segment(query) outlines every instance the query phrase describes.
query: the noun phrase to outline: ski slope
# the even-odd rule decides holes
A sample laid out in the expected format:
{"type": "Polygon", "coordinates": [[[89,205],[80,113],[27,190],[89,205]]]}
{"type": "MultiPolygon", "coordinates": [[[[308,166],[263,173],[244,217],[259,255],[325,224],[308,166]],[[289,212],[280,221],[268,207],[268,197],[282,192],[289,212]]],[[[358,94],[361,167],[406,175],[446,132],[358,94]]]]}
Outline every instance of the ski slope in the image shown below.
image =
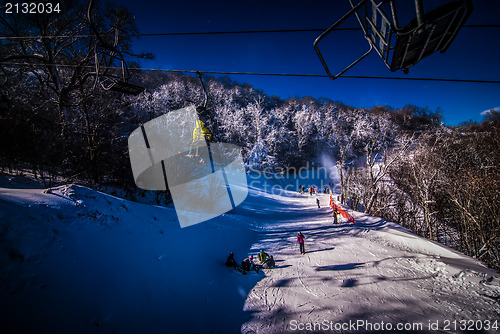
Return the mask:
{"type": "Polygon", "coordinates": [[[211,221],[181,229],[173,209],[134,203],[76,185],[61,186],[48,192],[23,179],[1,176],[0,184],[0,333],[238,333],[351,332],[383,331],[401,324],[417,332],[464,332],[460,326],[482,326],[484,332],[495,333],[494,322],[499,320],[500,275],[471,258],[417,236],[396,224],[354,212],[355,225],[343,222],[333,226],[327,195],[319,195],[323,208],[317,209],[315,197],[289,192],[273,194],[257,186],[251,187],[246,201],[236,209],[211,221]],[[222,265],[229,252],[233,251],[238,262],[251,253],[256,255],[260,248],[275,256],[277,268],[244,276],[222,265]],[[306,236],[306,255],[299,254],[296,236],[299,230],[306,236]],[[366,322],[355,330],[346,326],[360,321],[366,322]]]}

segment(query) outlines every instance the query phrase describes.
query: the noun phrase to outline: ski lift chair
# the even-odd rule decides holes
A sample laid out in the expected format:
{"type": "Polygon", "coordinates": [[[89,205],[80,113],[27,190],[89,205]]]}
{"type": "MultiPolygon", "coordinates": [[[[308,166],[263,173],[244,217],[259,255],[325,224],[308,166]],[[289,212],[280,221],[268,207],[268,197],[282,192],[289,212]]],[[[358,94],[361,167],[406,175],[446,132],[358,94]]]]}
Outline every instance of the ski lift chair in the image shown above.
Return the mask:
{"type": "MultiPolygon", "coordinates": [[[[144,91],[144,87],[138,86],[125,81],[115,80],[110,89],[114,91],[115,91],[131,95],[137,95],[143,91],[144,91]]],[[[105,78],[108,79],[110,78],[105,78]]]]}
{"type": "Polygon", "coordinates": [[[125,76],[127,71],[125,63],[122,59],[122,77],[117,76],[108,74],[103,76],[103,78],[100,83],[101,83],[101,87],[105,90],[111,90],[116,91],[122,93],[133,95],[137,95],[143,91],[144,91],[144,87],[139,86],[129,83],[125,76]]]}
{"type": "Polygon", "coordinates": [[[115,36],[113,45],[112,45],[104,40],[95,26],[93,22],[91,14],[93,6],[93,0],[90,0],[87,12],[87,16],[90,26],[98,40],[98,43],[95,49],[96,67],[96,83],[100,76],[104,77],[101,81],[101,87],[105,90],[111,90],[127,94],[137,95],[143,91],[144,87],[139,86],[129,83],[127,78],[128,70],[122,52],[117,48],[118,42],[118,29],[114,29],[115,36]],[[105,74],[99,74],[99,67],[97,58],[97,47],[108,52],[107,56],[113,59],[117,59],[121,61],[122,76],[120,77],[115,75],[105,74]]]}
{"type": "Polygon", "coordinates": [[[396,0],[362,0],[356,5],[350,0],[351,10],[317,38],[314,43],[314,48],[330,79],[336,79],[363,59],[375,49],[386,65],[392,71],[402,70],[405,74],[409,72],[409,68],[437,51],[443,53],[448,49],[469,16],[473,9],[471,0],[463,0],[451,1],[424,14],[423,0],[414,0],[415,8],[414,18],[405,26],[400,27],[398,13],[396,6],[396,0]],[[370,46],[368,51],[348,66],[335,75],[332,74],[318,47],[320,41],[353,14],[355,14],[359,23],[370,46]],[[360,12],[364,14],[362,20],[360,12]],[[390,16],[385,13],[390,12],[390,16]]]}
{"type": "Polygon", "coordinates": [[[205,84],[203,80],[201,72],[197,71],[196,73],[200,81],[203,91],[204,97],[202,105],[198,106],[196,109],[198,116],[201,119],[199,120],[203,119],[208,122],[209,139],[207,139],[207,143],[209,143],[216,140],[215,139],[214,123],[210,114],[208,110],[207,111],[208,93],[205,84]]]}

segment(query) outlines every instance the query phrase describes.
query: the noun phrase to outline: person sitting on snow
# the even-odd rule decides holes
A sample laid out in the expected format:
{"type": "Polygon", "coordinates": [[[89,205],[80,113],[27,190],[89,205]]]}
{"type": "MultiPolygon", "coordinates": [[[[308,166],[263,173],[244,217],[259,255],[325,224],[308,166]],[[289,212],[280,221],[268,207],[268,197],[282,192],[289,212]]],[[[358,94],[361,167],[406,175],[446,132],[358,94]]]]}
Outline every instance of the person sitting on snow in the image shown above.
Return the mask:
{"type": "Polygon", "coordinates": [[[259,269],[263,266],[254,263],[253,256],[248,257],[250,258],[246,258],[242,261],[241,266],[245,271],[255,270],[258,274],[259,273],[259,269]]]}
{"type": "Polygon", "coordinates": [[[263,263],[269,258],[269,254],[268,254],[261,249],[258,255],[259,259],[260,262],[263,263]]]}
{"type": "Polygon", "coordinates": [[[234,259],[234,255],[231,251],[227,259],[225,264],[226,266],[236,268],[238,265],[236,261],[234,259]]]}
{"type": "Polygon", "coordinates": [[[262,267],[262,265],[260,264],[255,263],[253,257],[254,256],[250,256],[249,258],[252,265],[252,269],[256,271],[258,274],[259,272],[259,271],[262,267]]]}
{"type": "Polygon", "coordinates": [[[270,269],[270,268],[274,268],[275,266],[275,261],[273,257],[274,256],[271,256],[267,259],[266,259],[263,265],[263,268],[270,269]]]}
{"type": "Polygon", "coordinates": [[[242,266],[243,270],[250,271],[252,267],[252,261],[249,259],[252,258],[253,260],[253,258],[251,255],[250,258],[246,258],[241,262],[241,268],[242,266]]]}

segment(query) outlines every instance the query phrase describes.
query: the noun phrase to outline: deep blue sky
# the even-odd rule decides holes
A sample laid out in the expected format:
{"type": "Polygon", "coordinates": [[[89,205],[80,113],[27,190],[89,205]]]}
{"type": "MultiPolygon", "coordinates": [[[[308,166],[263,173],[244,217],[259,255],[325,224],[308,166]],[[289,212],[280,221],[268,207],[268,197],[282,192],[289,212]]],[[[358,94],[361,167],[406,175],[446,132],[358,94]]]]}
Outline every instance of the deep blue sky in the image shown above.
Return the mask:
{"type": "MultiPolygon", "coordinates": [[[[334,81],[327,78],[278,77],[234,75],[230,79],[239,82],[247,82],[269,94],[285,98],[297,96],[326,97],[356,107],[369,107],[386,104],[396,108],[409,104],[428,107],[432,110],[441,109],[446,124],[455,125],[468,120],[480,121],[484,110],[500,107],[500,84],[454,83],[340,78],[334,81]]],[[[142,66],[147,68],[194,70],[305,73],[325,74],[324,70],[313,49],[313,42],[320,32],[291,33],[142,37],[133,44],[136,51],[146,51],[155,54],[155,60],[142,62],[142,66]]],[[[119,3],[129,9],[135,17],[140,33],[287,29],[328,28],[349,9],[349,0],[265,1],[192,1],[126,0],[119,3]]],[[[463,28],[446,54],[437,53],[412,67],[408,76],[492,80],[500,80],[500,57],[499,28],[463,28]]],[[[335,70],[347,64],[368,49],[368,44],[360,31],[334,32],[319,44],[330,66],[335,70]]],[[[475,0],[473,12],[466,24],[500,24],[500,0],[475,0]]],[[[392,73],[374,51],[371,55],[345,74],[352,75],[405,76],[401,71],[392,73]]],[[[429,6],[444,2],[441,0],[423,0],[429,6]]],[[[345,23],[345,27],[358,26],[354,19],[345,23]]]]}

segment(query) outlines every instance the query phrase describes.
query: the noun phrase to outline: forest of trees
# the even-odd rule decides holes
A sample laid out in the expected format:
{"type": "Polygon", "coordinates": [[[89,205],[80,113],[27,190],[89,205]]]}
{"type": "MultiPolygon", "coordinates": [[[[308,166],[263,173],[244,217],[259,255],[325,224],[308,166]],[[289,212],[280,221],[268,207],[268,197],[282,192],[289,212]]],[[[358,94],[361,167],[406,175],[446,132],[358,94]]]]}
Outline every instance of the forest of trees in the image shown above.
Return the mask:
{"type": "MultiPolygon", "coordinates": [[[[481,124],[469,123],[456,127],[443,126],[440,112],[410,105],[396,110],[388,106],[357,109],[335,101],[310,97],[282,99],[268,95],[247,84],[240,84],[223,77],[204,77],[208,98],[206,111],[201,116],[211,127],[215,140],[238,145],[249,169],[260,169],[270,173],[286,171],[290,167],[300,167],[324,154],[335,160],[339,170],[342,201],[352,208],[399,223],[418,234],[454,247],[496,268],[500,268],[500,118],[494,112],[481,124]]],[[[114,35],[128,36],[136,30],[129,11],[112,7],[95,8],[94,28],[88,21],[85,8],[76,3],[67,7],[75,9],[58,16],[25,16],[21,22],[3,17],[0,21],[0,36],[74,36],[62,38],[2,39],[0,46],[0,170],[11,173],[28,173],[44,182],[47,187],[60,182],[78,182],[94,188],[119,187],[130,195],[140,193],[134,184],[128,154],[127,140],[130,133],[142,124],[165,113],[192,104],[200,106],[205,96],[199,78],[189,75],[130,71],[132,81],[146,88],[141,94],[132,96],[103,89],[102,81],[113,72],[112,66],[120,64],[123,55],[132,70],[134,61],[151,55],[131,53],[131,36],[116,40],[114,35]],[[118,52],[112,52],[93,33],[97,29],[118,52]]],[[[169,203],[168,190],[155,198],[158,202],[169,203]]]]}

